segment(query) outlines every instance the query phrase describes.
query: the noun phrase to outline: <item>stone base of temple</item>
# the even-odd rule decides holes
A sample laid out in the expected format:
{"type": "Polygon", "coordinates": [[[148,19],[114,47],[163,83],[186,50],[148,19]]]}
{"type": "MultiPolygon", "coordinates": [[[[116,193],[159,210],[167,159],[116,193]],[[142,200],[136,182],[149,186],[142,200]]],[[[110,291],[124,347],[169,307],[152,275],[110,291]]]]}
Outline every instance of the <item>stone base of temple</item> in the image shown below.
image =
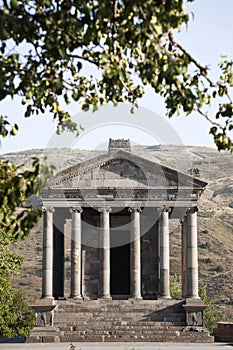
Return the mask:
{"type": "Polygon", "coordinates": [[[26,338],[26,343],[41,343],[41,342],[45,343],[49,343],[60,342],[60,338],[58,330],[53,326],[38,327],[40,326],[33,328],[31,332],[30,333],[29,337],[26,338]]]}
{"type": "Polygon", "coordinates": [[[233,341],[233,322],[218,322],[217,324],[217,328],[215,328],[213,333],[216,342],[228,342],[232,343],[233,341]]]}
{"type": "Polygon", "coordinates": [[[154,342],[214,342],[214,337],[210,336],[208,332],[204,327],[196,324],[202,319],[193,316],[194,311],[192,310],[192,319],[195,319],[196,325],[187,325],[187,310],[184,309],[185,301],[181,300],[108,300],[96,299],[98,300],[85,300],[81,301],[63,300],[56,301],[57,307],[52,311],[53,315],[52,326],[36,327],[26,341],[29,342],[50,342],[54,341],[67,342],[112,342],[116,341],[133,342],[137,341],[154,342]]]}

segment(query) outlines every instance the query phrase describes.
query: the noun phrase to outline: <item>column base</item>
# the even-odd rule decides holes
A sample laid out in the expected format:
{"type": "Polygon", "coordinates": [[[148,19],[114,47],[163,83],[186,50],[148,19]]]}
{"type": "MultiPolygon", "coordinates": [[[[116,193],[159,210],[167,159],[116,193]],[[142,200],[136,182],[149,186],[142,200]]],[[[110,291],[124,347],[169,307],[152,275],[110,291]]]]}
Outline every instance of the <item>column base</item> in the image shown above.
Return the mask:
{"type": "Polygon", "coordinates": [[[84,298],[80,295],[70,295],[69,299],[78,300],[82,301],[83,299],[84,298]]]}
{"type": "Polygon", "coordinates": [[[192,295],[188,296],[183,297],[187,300],[200,300],[202,299],[198,296],[192,295]]]}
{"type": "Polygon", "coordinates": [[[172,299],[170,295],[159,295],[158,299],[164,299],[169,300],[167,299],[172,299]]]}
{"type": "Polygon", "coordinates": [[[110,295],[102,295],[97,297],[99,298],[97,299],[106,300],[112,300],[112,296],[110,295]]]}
{"type": "Polygon", "coordinates": [[[143,300],[142,296],[132,296],[127,299],[131,301],[136,300],[143,300]]]}
{"type": "Polygon", "coordinates": [[[41,296],[40,301],[42,304],[53,304],[54,300],[55,300],[54,297],[50,296],[41,296]]]}

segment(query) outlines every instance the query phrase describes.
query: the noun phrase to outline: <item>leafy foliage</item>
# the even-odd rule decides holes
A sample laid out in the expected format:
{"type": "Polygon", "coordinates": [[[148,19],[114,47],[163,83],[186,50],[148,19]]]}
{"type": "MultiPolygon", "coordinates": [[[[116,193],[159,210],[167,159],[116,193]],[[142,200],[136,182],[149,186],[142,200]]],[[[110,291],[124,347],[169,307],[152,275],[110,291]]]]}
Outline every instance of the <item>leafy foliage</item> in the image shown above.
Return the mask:
{"type": "Polygon", "coordinates": [[[30,230],[35,224],[41,215],[41,209],[33,208],[29,200],[32,195],[38,195],[40,192],[40,187],[51,173],[54,168],[42,165],[36,157],[33,161],[32,170],[23,170],[23,166],[18,166],[6,160],[0,160],[0,337],[8,337],[23,336],[28,334],[34,323],[34,313],[28,309],[27,303],[22,293],[11,288],[9,279],[13,274],[18,272],[22,265],[23,258],[11,252],[11,244],[24,237],[29,234],[30,230]],[[44,178],[39,177],[42,173],[44,178]]]}
{"type": "MultiPolygon", "coordinates": [[[[218,148],[232,150],[233,144],[229,134],[233,127],[232,119],[233,107],[230,95],[233,84],[233,62],[223,55],[219,67],[222,73],[216,82],[211,79],[208,67],[202,65],[183,47],[176,40],[176,33],[181,30],[183,25],[187,25],[189,20],[183,0],[151,0],[143,2],[139,0],[76,1],[72,0],[3,0],[0,9],[0,19],[1,23],[0,34],[0,69],[1,79],[0,100],[10,97],[20,96],[25,108],[25,117],[49,111],[58,123],[58,133],[65,129],[76,131],[78,127],[72,120],[68,112],[62,107],[63,103],[68,104],[73,100],[81,103],[82,109],[86,111],[91,107],[95,110],[100,106],[109,102],[116,104],[127,101],[136,106],[139,98],[144,94],[146,85],[150,85],[155,91],[164,97],[169,118],[183,110],[188,115],[195,111],[212,123],[210,131],[218,148]],[[221,100],[213,119],[208,114],[208,106],[216,99],[221,100]]],[[[3,115],[0,120],[0,131],[3,136],[17,133],[17,125],[11,125],[3,115]]]]}
{"type": "Polygon", "coordinates": [[[21,292],[11,288],[8,279],[0,276],[0,337],[11,337],[24,336],[28,335],[31,329],[33,328],[35,320],[35,316],[33,311],[28,309],[27,303],[21,292]]]}
{"type": "Polygon", "coordinates": [[[199,287],[199,294],[204,303],[207,307],[205,311],[204,312],[204,323],[205,327],[209,330],[210,333],[212,333],[214,328],[217,326],[217,322],[218,322],[222,321],[223,317],[223,313],[215,306],[214,301],[213,299],[209,299],[207,295],[206,288],[205,284],[204,286],[199,287]]]}
{"type": "MultiPolygon", "coordinates": [[[[207,306],[207,307],[204,311],[204,325],[208,330],[211,334],[212,333],[214,328],[216,327],[217,323],[223,319],[223,313],[216,307],[213,299],[209,299],[207,295],[206,288],[206,286],[202,284],[199,288],[199,295],[202,300],[203,300],[205,306],[207,306]]],[[[182,297],[181,282],[181,276],[176,274],[175,275],[170,277],[170,294],[173,299],[178,299],[182,297]]]]}
{"type": "Polygon", "coordinates": [[[3,277],[8,277],[12,275],[14,273],[18,272],[22,265],[23,259],[22,257],[18,256],[10,251],[10,246],[11,240],[8,236],[4,231],[5,230],[0,230],[0,276],[3,277]]]}
{"type": "Polygon", "coordinates": [[[179,299],[182,298],[181,281],[181,276],[177,274],[176,274],[170,277],[170,294],[171,298],[175,299],[179,299]]]}
{"type": "Polygon", "coordinates": [[[199,217],[212,218],[215,214],[214,210],[201,210],[203,211],[199,211],[198,214],[199,217]]]}
{"type": "Polygon", "coordinates": [[[0,226],[1,236],[0,241],[2,240],[7,243],[12,242],[29,234],[30,230],[35,224],[41,215],[41,210],[33,207],[28,200],[30,196],[35,196],[40,194],[41,185],[43,185],[47,179],[49,175],[51,175],[53,171],[53,167],[44,165],[41,164],[38,158],[34,158],[33,161],[31,170],[23,170],[23,166],[17,166],[13,163],[3,159],[0,162],[0,226]]]}

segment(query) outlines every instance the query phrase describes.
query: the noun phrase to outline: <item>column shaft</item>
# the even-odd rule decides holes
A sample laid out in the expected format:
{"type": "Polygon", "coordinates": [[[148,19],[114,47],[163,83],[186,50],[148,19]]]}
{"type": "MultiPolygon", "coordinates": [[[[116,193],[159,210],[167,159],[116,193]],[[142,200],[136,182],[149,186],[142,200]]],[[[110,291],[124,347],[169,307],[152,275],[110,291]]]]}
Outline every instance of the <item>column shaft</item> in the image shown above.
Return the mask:
{"type": "Polygon", "coordinates": [[[99,210],[100,212],[100,240],[101,246],[100,244],[102,254],[101,255],[102,264],[101,268],[100,289],[100,297],[105,298],[111,298],[110,293],[110,227],[109,216],[110,208],[104,208],[99,210]]]}
{"type": "Polygon", "coordinates": [[[158,299],[159,295],[159,289],[160,271],[160,245],[159,228],[159,220],[157,220],[154,227],[155,229],[156,240],[155,249],[156,262],[155,271],[155,291],[156,299],[158,299]]]}
{"type": "Polygon", "coordinates": [[[199,299],[198,288],[198,253],[197,230],[197,208],[191,208],[187,213],[187,298],[194,298],[199,299]]]}
{"type": "Polygon", "coordinates": [[[187,294],[187,216],[185,215],[181,222],[181,226],[182,244],[182,249],[181,254],[182,254],[181,258],[182,262],[182,297],[185,298],[186,298],[187,294]]]}
{"type": "Polygon", "coordinates": [[[72,213],[72,222],[71,245],[71,298],[76,299],[82,299],[81,294],[81,215],[82,209],[80,208],[73,208],[71,209],[72,213]]]}
{"type": "Polygon", "coordinates": [[[160,234],[160,293],[159,293],[161,298],[170,298],[170,264],[169,243],[169,212],[167,208],[162,211],[160,218],[159,226],[160,234]]]}
{"type": "Polygon", "coordinates": [[[140,237],[140,208],[130,208],[131,216],[131,234],[130,257],[130,286],[131,298],[137,299],[141,299],[141,260],[140,237]]]}
{"type": "Polygon", "coordinates": [[[44,214],[43,237],[43,261],[42,282],[42,298],[53,299],[53,213],[54,209],[51,207],[47,208],[44,208],[44,214]]]}

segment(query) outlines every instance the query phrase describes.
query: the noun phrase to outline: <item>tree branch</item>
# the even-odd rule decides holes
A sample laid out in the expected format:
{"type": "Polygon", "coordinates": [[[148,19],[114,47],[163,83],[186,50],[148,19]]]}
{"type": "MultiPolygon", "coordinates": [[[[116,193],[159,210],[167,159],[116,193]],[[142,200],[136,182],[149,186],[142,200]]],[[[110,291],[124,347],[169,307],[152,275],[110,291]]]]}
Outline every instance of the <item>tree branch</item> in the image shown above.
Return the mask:
{"type": "Polygon", "coordinates": [[[179,48],[189,59],[200,71],[200,73],[209,83],[211,87],[215,87],[218,85],[212,81],[207,75],[208,67],[206,66],[202,66],[187,50],[180,44],[175,41],[172,33],[171,30],[168,33],[168,37],[170,41],[173,46],[179,48]]]}
{"type": "Polygon", "coordinates": [[[80,55],[74,54],[69,53],[69,57],[72,58],[74,58],[86,61],[87,62],[93,64],[99,68],[102,68],[101,65],[100,65],[96,62],[95,61],[90,59],[91,58],[84,57],[80,55]]]}
{"type": "Polygon", "coordinates": [[[199,109],[196,109],[198,113],[204,117],[207,121],[213,125],[218,127],[223,131],[225,132],[225,127],[221,125],[222,124],[216,122],[209,118],[209,116],[198,108],[199,109]]]}
{"type": "MultiPolygon", "coordinates": [[[[170,57],[172,56],[171,52],[168,50],[167,50],[165,46],[161,46],[161,42],[160,39],[159,39],[157,34],[151,24],[148,24],[148,26],[153,35],[156,42],[159,46],[162,52],[165,52],[166,55],[170,57]]],[[[139,7],[139,10],[142,16],[145,21],[147,20],[147,16],[143,9],[142,8],[141,4],[139,7]]]]}

